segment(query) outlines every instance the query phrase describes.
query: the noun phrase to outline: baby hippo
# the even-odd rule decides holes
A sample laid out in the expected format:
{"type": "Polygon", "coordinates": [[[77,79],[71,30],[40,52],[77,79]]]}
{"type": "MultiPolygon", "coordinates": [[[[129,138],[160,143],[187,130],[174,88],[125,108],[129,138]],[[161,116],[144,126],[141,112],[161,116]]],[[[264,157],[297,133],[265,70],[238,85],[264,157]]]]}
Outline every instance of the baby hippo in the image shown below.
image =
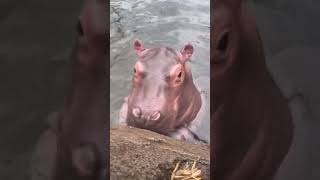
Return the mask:
{"type": "Polygon", "coordinates": [[[187,44],[180,52],[168,47],[146,49],[140,40],[135,40],[133,45],[137,56],[137,60],[133,70],[132,88],[129,94],[121,108],[120,113],[120,117],[119,124],[146,129],[181,140],[192,142],[201,140],[197,134],[197,129],[202,120],[198,117],[203,101],[201,96],[193,81],[192,75],[191,71],[187,65],[187,61],[189,61],[193,53],[194,49],[191,44],[187,44]]]}

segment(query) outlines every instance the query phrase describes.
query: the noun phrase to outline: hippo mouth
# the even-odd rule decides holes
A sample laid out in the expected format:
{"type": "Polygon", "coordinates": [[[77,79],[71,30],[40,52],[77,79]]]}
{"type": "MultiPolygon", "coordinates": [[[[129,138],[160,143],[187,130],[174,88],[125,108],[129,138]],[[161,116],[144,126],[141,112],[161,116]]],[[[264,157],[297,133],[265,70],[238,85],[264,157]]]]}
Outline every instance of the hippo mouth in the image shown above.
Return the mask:
{"type": "Polygon", "coordinates": [[[170,116],[164,114],[159,111],[155,111],[155,112],[149,115],[143,115],[138,113],[139,115],[138,117],[133,107],[133,112],[128,119],[128,125],[143,129],[147,129],[152,131],[157,132],[161,134],[168,134],[168,132],[172,131],[173,127],[173,123],[177,117],[175,113],[170,116]]]}
{"type": "Polygon", "coordinates": [[[140,122],[157,121],[164,115],[159,111],[155,111],[151,113],[146,114],[142,114],[142,112],[140,108],[138,107],[134,107],[132,110],[132,115],[133,115],[135,120],[140,122]]]}

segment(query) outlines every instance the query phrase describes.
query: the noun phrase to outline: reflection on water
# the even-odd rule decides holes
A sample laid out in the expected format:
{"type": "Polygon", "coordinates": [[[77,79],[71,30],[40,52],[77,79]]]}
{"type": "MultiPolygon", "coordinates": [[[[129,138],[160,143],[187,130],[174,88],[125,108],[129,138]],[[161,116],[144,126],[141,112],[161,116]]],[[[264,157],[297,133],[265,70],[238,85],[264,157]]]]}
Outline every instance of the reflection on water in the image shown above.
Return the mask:
{"type": "Polygon", "coordinates": [[[209,53],[210,44],[209,40],[210,26],[210,4],[210,0],[184,1],[173,0],[169,1],[163,0],[149,0],[145,1],[139,0],[121,0],[123,1],[112,0],[110,8],[110,20],[111,24],[110,35],[110,53],[111,60],[110,79],[110,107],[111,125],[115,125],[119,117],[119,111],[125,97],[127,96],[131,86],[131,78],[135,61],[135,54],[132,48],[132,43],[134,39],[140,39],[144,43],[145,47],[153,47],[168,46],[179,50],[188,42],[192,43],[195,49],[190,64],[195,82],[201,91],[205,93],[208,105],[206,109],[206,114],[204,119],[206,122],[203,127],[203,132],[208,132],[206,136],[209,136],[209,105],[210,93],[209,94],[210,83],[209,76],[210,72],[209,59],[210,51],[209,53]]]}

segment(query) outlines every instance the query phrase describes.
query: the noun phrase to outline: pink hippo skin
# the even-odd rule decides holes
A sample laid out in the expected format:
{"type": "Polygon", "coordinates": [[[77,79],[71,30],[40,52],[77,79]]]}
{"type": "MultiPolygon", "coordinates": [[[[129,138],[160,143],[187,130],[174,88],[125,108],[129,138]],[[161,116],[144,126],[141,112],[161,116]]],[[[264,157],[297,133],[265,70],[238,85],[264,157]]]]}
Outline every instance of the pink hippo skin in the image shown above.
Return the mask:
{"type": "Polygon", "coordinates": [[[105,140],[109,122],[108,121],[106,96],[106,83],[107,51],[107,42],[106,9],[107,1],[86,0],[78,24],[78,36],[69,61],[67,67],[65,100],[63,110],[57,113],[53,113],[49,117],[50,128],[45,131],[41,136],[36,146],[32,157],[31,168],[32,180],[95,180],[100,178],[106,165],[106,149],[105,140]]]}
{"type": "Polygon", "coordinates": [[[193,81],[192,74],[187,64],[193,53],[194,49],[192,45],[188,44],[179,52],[168,47],[160,48],[145,49],[140,40],[134,40],[134,49],[138,58],[133,70],[132,87],[131,91],[121,108],[120,113],[120,117],[119,124],[126,125],[146,129],[170,136],[176,139],[191,141],[200,140],[197,135],[197,131],[199,126],[202,122],[201,116],[202,102],[201,96],[193,81]]]}

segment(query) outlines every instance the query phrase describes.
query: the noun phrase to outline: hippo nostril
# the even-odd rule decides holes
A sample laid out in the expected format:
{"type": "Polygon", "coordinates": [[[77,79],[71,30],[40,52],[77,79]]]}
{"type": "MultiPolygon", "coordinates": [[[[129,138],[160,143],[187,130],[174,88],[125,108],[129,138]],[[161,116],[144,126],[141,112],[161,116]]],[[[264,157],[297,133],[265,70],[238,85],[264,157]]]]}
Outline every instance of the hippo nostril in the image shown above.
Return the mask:
{"type": "Polygon", "coordinates": [[[139,118],[141,115],[141,109],[139,107],[135,107],[134,109],[133,107],[132,114],[135,116],[133,117],[139,118]]]}
{"type": "Polygon", "coordinates": [[[150,119],[155,121],[159,119],[161,115],[159,111],[157,111],[153,113],[150,119]]]}

